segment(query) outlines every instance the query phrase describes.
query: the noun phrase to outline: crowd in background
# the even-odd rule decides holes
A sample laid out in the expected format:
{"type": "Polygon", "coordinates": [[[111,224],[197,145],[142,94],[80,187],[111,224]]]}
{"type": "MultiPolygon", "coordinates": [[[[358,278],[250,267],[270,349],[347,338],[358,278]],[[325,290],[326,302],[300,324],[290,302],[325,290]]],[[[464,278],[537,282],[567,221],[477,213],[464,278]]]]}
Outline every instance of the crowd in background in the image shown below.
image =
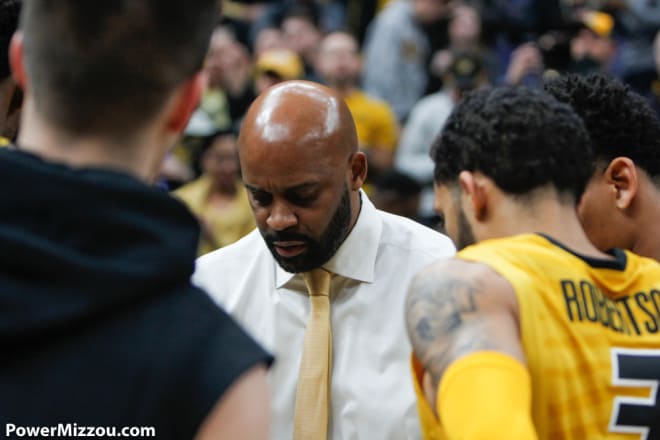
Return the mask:
{"type": "Polygon", "coordinates": [[[344,97],[355,119],[361,148],[369,155],[369,175],[366,189],[379,208],[415,219],[432,227],[441,227],[433,209],[432,164],[428,154],[431,142],[464,92],[486,85],[520,84],[539,88],[545,80],[567,72],[583,74],[600,72],[619,78],[646,97],[660,113],[660,3],[654,0],[385,0],[359,1],[287,0],[283,1],[223,1],[223,17],[214,33],[206,65],[210,84],[180,143],[168,158],[163,169],[163,180],[195,211],[204,226],[200,254],[230,243],[247,233],[254,226],[241,185],[236,155],[232,153],[245,111],[257,95],[278,82],[293,79],[305,79],[329,85],[344,97]]]}

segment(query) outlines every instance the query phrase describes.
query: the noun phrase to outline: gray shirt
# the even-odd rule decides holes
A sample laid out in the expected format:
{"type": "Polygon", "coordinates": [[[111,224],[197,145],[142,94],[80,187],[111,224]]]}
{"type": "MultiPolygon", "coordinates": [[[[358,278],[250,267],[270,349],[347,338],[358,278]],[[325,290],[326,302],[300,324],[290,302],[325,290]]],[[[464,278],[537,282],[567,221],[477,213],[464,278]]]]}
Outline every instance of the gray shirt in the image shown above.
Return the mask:
{"type": "Polygon", "coordinates": [[[428,79],[426,62],[430,49],[428,40],[414,17],[411,2],[403,0],[393,2],[376,17],[368,29],[364,49],[365,66],[363,74],[363,87],[367,93],[387,101],[392,107],[399,121],[404,120],[414,105],[424,94],[428,79]]]}

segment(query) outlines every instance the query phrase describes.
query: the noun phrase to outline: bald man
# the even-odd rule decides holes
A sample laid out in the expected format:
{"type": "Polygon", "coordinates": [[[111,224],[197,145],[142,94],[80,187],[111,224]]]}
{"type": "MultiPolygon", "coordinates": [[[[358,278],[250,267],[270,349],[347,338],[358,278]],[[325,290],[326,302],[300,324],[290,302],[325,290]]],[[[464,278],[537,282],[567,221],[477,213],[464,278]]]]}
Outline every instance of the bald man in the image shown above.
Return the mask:
{"type": "Polygon", "coordinates": [[[203,257],[198,262],[194,280],[202,286],[276,356],[277,361],[269,373],[273,391],[273,421],[271,438],[394,439],[420,438],[412,384],[407,382],[410,345],[407,340],[402,313],[406,288],[414,273],[435,259],[452,255],[455,248],[448,238],[413,221],[376,210],[361,188],[367,174],[367,158],[358,148],[355,126],[343,99],[332,90],[318,84],[302,81],[290,81],[270,88],[253,103],[245,118],[238,144],[242,173],[258,228],[239,242],[203,257]],[[302,417],[299,388],[304,388],[299,378],[307,330],[314,328],[311,301],[304,280],[309,272],[319,268],[331,273],[329,300],[331,335],[327,417],[302,417]],[[317,426],[306,427],[326,434],[302,434],[298,422],[301,418],[317,426]]]}

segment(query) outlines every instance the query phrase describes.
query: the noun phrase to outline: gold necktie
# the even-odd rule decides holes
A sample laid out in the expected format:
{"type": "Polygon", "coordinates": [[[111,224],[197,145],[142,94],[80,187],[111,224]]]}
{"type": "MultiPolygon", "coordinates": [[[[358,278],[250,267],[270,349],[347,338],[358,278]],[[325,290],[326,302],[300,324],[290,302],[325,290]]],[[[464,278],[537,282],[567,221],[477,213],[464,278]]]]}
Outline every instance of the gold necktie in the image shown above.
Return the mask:
{"type": "Polygon", "coordinates": [[[310,296],[311,309],[304,340],[304,344],[297,385],[294,424],[294,440],[327,440],[328,416],[328,411],[330,399],[330,384],[332,360],[332,338],[330,320],[330,305],[329,298],[331,273],[319,268],[302,274],[310,296]]]}

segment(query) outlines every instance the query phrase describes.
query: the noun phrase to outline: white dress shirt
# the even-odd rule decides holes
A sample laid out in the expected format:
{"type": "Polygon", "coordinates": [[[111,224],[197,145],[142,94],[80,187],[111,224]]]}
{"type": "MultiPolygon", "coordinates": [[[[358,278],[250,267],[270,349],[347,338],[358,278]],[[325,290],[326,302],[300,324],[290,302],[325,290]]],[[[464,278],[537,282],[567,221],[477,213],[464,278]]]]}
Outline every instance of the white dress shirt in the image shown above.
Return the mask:
{"type": "MultiPolygon", "coordinates": [[[[451,241],[446,237],[413,221],[377,210],[362,192],[363,203],[357,222],[334,256],[323,267],[335,274],[331,284],[331,319],[333,346],[331,398],[328,437],[332,439],[421,439],[409,363],[411,348],[407,336],[404,320],[404,307],[406,292],[412,276],[435,259],[452,255],[455,250],[451,241]]],[[[269,373],[273,407],[271,439],[292,439],[296,387],[310,302],[301,276],[284,271],[273,258],[259,232],[255,230],[235,244],[206,255],[198,260],[194,282],[203,288],[275,356],[276,360],[269,373]]]]}

